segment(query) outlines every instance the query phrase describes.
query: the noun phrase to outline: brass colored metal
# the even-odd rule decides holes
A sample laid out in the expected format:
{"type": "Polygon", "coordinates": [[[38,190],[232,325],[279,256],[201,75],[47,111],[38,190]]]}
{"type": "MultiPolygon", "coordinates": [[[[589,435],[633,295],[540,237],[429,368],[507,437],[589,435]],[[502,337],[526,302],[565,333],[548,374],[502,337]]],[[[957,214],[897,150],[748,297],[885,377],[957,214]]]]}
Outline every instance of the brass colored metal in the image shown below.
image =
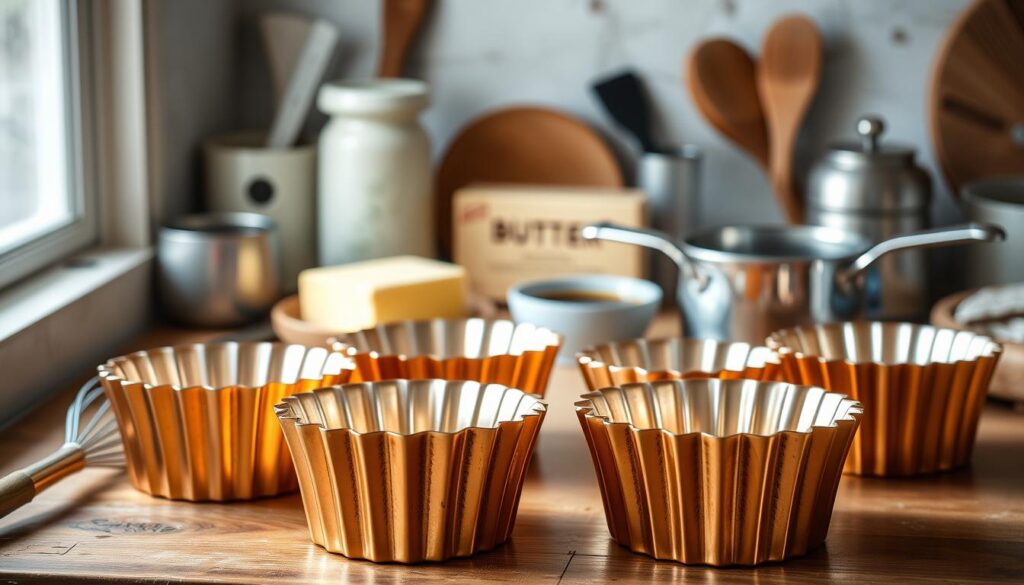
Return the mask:
{"type": "Polygon", "coordinates": [[[739,342],[728,342],[675,337],[651,340],[638,339],[605,343],[578,353],[576,359],[589,390],[595,391],[601,388],[629,383],[698,378],[777,380],[780,372],[778,358],[770,348],[739,342]]]}
{"type": "Polygon", "coordinates": [[[861,414],[858,402],[818,388],[752,380],[690,379],[638,383],[606,388],[582,396],[575,409],[591,450],[612,538],[632,551],[688,564],[751,565],[802,555],[821,544],[826,537],[841,472],[861,414]]]}
{"type": "Polygon", "coordinates": [[[294,460],[312,541],[331,552],[378,562],[438,561],[490,549],[506,541],[512,532],[522,486],[546,407],[537,397],[496,384],[433,379],[368,382],[331,387],[287,397],[275,408],[294,460]]]}
{"type": "Polygon", "coordinates": [[[105,399],[97,377],[93,377],[80,388],[65,417],[65,442],[61,447],[46,457],[0,478],[0,519],[33,500],[38,494],[60,480],[87,467],[124,467],[124,455],[118,430],[109,402],[105,399]]]}
{"type": "Polygon", "coordinates": [[[769,337],[768,344],[779,352],[784,380],[814,385],[845,394],[863,403],[866,413],[847,462],[846,473],[885,477],[914,475],[949,470],[966,465],[970,460],[981,410],[994,369],[1002,351],[1001,346],[990,338],[975,333],[908,323],[875,322],[861,321],[810,326],[779,331],[769,337]]]}
{"type": "Polygon", "coordinates": [[[347,381],[354,368],[348,358],[326,349],[276,343],[243,343],[229,342],[162,347],[112,359],[99,367],[100,379],[113,406],[122,435],[130,478],[136,489],[156,496],[195,501],[248,499],[279,494],[297,490],[297,481],[272,406],[288,395],[347,381]]]}
{"type": "Polygon", "coordinates": [[[551,370],[561,344],[561,336],[549,330],[525,323],[517,324],[510,320],[467,319],[443,319],[395,322],[330,339],[329,345],[352,358],[357,365],[353,381],[374,381],[400,378],[409,379],[440,378],[450,380],[467,380],[499,384],[534,394],[544,395],[551,370]]]}

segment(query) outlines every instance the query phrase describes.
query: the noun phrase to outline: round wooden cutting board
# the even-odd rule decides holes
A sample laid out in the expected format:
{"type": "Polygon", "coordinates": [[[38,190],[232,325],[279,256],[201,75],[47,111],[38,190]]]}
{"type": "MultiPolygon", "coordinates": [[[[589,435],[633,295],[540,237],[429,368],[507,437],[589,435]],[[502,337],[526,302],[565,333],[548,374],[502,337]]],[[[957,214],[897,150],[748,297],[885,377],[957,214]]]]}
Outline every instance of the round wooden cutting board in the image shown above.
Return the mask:
{"type": "Polygon", "coordinates": [[[950,28],[935,65],[930,98],[931,130],[936,155],[952,191],[957,194],[964,183],[975,179],[997,175],[1024,174],[1024,0],[978,0],[967,9],[950,28]]]}
{"type": "Polygon", "coordinates": [[[450,256],[452,237],[452,199],[456,190],[471,183],[503,183],[576,186],[620,187],[624,185],[622,171],[612,150],[600,135],[583,122],[554,110],[538,107],[513,107],[485,114],[469,123],[450,143],[438,169],[435,193],[435,220],[442,251],[450,256]]]}

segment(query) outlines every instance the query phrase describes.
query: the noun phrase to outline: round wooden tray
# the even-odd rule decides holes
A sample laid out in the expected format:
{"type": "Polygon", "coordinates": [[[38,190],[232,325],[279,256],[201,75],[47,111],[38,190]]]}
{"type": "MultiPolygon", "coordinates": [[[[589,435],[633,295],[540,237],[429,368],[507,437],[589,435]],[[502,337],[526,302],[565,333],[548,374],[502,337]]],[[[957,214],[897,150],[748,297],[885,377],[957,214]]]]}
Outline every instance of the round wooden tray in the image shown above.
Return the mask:
{"type": "Polygon", "coordinates": [[[951,26],[935,63],[929,100],[932,136],[936,157],[954,194],[968,181],[992,176],[1024,173],[1024,2],[1001,0],[976,0],[951,26]]]}
{"type": "MultiPolygon", "coordinates": [[[[989,395],[995,397],[1015,402],[1020,407],[1024,407],[1024,344],[999,341],[1003,348],[1003,353],[996,367],[989,389],[989,395]]],[[[942,299],[933,307],[930,320],[933,325],[960,330],[974,330],[955,320],[953,316],[956,308],[963,300],[980,289],[976,289],[953,294],[942,299]]]]}
{"type": "Polygon", "coordinates": [[[505,183],[574,186],[620,187],[625,184],[622,172],[614,153],[602,137],[585,123],[564,113],[541,107],[514,107],[491,112],[470,122],[450,143],[437,171],[435,221],[442,252],[451,254],[452,230],[452,200],[456,190],[471,183],[505,183]]]}

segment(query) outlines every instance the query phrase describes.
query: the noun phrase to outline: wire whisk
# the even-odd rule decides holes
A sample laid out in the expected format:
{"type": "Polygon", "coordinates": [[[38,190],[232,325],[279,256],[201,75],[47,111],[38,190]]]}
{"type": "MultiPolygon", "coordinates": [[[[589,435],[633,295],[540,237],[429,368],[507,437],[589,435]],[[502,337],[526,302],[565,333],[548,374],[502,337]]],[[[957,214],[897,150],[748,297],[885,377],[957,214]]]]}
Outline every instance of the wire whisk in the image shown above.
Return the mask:
{"type": "Polygon", "coordinates": [[[64,444],[49,456],[35,463],[15,471],[0,479],[0,518],[28,503],[39,493],[59,480],[86,467],[124,467],[125,461],[121,438],[113,412],[96,375],[80,388],[67,412],[64,444]]]}

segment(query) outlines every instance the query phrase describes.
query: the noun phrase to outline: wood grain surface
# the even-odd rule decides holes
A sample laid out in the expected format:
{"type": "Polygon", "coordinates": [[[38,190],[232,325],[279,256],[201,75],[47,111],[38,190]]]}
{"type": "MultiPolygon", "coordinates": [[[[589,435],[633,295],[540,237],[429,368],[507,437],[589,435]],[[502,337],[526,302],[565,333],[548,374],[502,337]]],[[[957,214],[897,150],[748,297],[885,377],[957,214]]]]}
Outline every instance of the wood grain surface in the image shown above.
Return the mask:
{"type": "MultiPolygon", "coordinates": [[[[992,402],[984,410],[973,466],[962,471],[912,480],[880,480],[844,476],[826,545],[801,558],[753,569],[716,569],[656,561],[629,552],[610,540],[589,454],[571,404],[584,387],[576,369],[558,367],[548,390],[550,408],[524,491],[512,540],[490,552],[438,564],[380,565],[330,554],[310,542],[298,495],[232,504],[194,504],[153,498],[133,490],[124,475],[110,470],[87,470],[47,490],[33,502],[0,522],[0,580],[16,582],[237,583],[430,583],[446,581],[473,583],[594,583],[598,582],[783,583],[856,582],[860,585],[879,583],[1024,583],[1024,416],[992,402]]],[[[60,445],[63,413],[75,389],[71,390],[0,434],[0,474],[25,465],[60,445]]],[[[194,339],[205,334],[164,330],[139,340],[131,350],[194,339]]],[[[658,334],[674,334],[674,321],[664,316],[653,327],[658,334]]]]}

